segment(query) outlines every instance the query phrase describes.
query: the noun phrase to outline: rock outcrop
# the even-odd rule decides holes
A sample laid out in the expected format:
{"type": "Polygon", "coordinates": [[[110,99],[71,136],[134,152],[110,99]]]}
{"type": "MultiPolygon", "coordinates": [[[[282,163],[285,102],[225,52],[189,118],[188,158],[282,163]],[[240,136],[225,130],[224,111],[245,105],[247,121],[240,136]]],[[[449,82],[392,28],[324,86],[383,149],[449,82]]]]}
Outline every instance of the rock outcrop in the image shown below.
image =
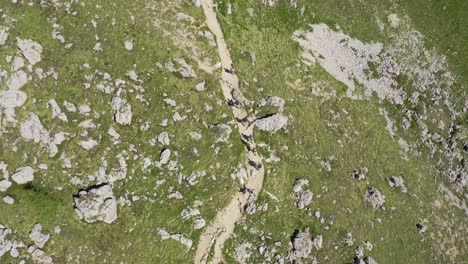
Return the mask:
{"type": "Polygon", "coordinates": [[[79,219],[84,219],[86,222],[91,223],[98,221],[101,221],[110,224],[117,219],[117,204],[115,199],[113,193],[111,186],[105,184],[98,186],[94,186],[85,190],[80,191],[76,197],[75,195],[74,201],[75,211],[77,212],[79,219]]]}
{"type": "Polygon", "coordinates": [[[287,125],[288,121],[288,119],[285,115],[281,114],[275,114],[270,116],[261,118],[256,120],[255,124],[260,130],[265,131],[272,133],[276,132],[287,125]]]}

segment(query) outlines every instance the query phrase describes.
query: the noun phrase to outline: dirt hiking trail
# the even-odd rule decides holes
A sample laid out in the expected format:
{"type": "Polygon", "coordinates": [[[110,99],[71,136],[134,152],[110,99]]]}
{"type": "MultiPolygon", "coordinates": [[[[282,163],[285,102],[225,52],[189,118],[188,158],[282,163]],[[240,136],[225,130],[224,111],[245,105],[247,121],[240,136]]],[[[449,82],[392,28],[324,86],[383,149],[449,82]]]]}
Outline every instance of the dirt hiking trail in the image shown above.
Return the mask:
{"type": "MultiPolygon", "coordinates": [[[[256,145],[253,139],[253,125],[247,116],[247,112],[242,108],[242,104],[231,106],[233,114],[237,121],[238,130],[241,135],[243,143],[247,146],[248,152],[246,164],[247,172],[248,176],[243,191],[237,192],[226,207],[219,211],[215,218],[204,230],[200,237],[197,247],[194,259],[194,263],[207,263],[212,248],[214,243],[214,253],[210,263],[220,263],[224,262],[222,251],[225,241],[230,237],[234,230],[236,223],[242,219],[243,215],[244,209],[248,203],[255,202],[261,190],[265,173],[261,157],[256,150],[256,145]],[[260,168],[254,168],[252,164],[260,165],[260,168]]],[[[206,23],[210,31],[216,36],[217,48],[223,69],[221,74],[220,81],[221,87],[226,101],[234,101],[233,92],[242,95],[239,89],[239,80],[235,73],[231,74],[226,72],[224,69],[231,69],[232,61],[219,23],[214,10],[212,0],[202,0],[201,2],[206,19],[206,23]]]]}

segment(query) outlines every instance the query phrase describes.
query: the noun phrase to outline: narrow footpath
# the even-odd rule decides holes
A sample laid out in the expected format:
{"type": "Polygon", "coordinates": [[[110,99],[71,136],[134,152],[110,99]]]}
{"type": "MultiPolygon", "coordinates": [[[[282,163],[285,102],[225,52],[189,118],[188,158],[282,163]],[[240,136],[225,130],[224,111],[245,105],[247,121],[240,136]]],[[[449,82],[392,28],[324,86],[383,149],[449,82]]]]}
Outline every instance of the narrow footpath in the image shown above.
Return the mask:
{"type": "MultiPolygon", "coordinates": [[[[206,227],[200,237],[197,247],[194,259],[195,264],[206,263],[213,245],[214,249],[213,255],[209,262],[214,263],[223,263],[224,261],[222,252],[225,241],[230,237],[234,230],[236,223],[242,219],[246,205],[251,202],[255,202],[262,188],[265,171],[262,163],[262,159],[256,150],[256,145],[253,136],[253,127],[252,120],[248,120],[247,113],[243,108],[242,103],[237,103],[231,106],[233,114],[237,121],[238,130],[241,135],[242,141],[246,146],[248,151],[246,166],[248,176],[242,191],[237,192],[226,207],[221,210],[216,216],[214,220],[206,227]]],[[[220,81],[221,87],[226,101],[235,102],[232,94],[242,95],[239,89],[239,79],[235,73],[228,73],[223,69],[231,69],[232,65],[232,61],[219,23],[214,10],[212,0],[202,0],[201,2],[206,19],[206,23],[211,32],[216,36],[217,47],[223,70],[221,74],[220,81]]]]}

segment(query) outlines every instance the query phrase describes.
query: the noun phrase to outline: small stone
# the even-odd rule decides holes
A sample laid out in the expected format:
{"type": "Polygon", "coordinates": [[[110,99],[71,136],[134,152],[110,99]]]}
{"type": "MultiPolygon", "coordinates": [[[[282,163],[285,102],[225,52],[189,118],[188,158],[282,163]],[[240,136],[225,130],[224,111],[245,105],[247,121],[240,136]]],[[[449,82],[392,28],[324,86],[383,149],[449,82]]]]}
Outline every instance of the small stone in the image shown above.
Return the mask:
{"type": "Polygon", "coordinates": [[[133,46],[134,48],[132,41],[128,40],[124,42],[124,45],[125,49],[129,51],[133,50],[133,46]]]}
{"type": "Polygon", "coordinates": [[[14,204],[15,201],[14,198],[10,197],[12,196],[7,195],[3,197],[3,201],[7,204],[11,204],[10,205],[14,204]]]}

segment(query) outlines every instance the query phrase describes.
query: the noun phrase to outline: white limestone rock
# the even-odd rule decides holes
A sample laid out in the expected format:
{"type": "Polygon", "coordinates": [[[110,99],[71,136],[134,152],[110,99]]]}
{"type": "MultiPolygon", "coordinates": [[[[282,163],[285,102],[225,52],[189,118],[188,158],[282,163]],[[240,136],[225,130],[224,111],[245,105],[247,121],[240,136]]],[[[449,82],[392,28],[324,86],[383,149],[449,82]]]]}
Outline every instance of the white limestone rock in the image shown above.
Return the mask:
{"type": "Polygon", "coordinates": [[[52,119],[57,118],[65,122],[68,122],[68,119],[66,115],[61,110],[59,106],[55,100],[56,99],[51,99],[48,101],[48,105],[51,107],[52,111],[52,119]]]}
{"type": "Polygon", "coordinates": [[[23,87],[28,81],[28,77],[26,73],[24,71],[20,70],[11,75],[7,82],[7,85],[10,90],[17,90],[23,87]]]}
{"type": "Polygon", "coordinates": [[[18,37],[16,38],[18,47],[21,51],[24,57],[28,60],[30,64],[34,65],[39,62],[41,61],[41,54],[43,49],[41,45],[29,39],[22,39],[18,37]]]}
{"type": "Polygon", "coordinates": [[[165,149],[161,152],[160,156],[159,163],[163,165],[167,164],[169,161],[171,153],[170,149],[165,149]]]}
{"type": "Polygon", "coordinates": [[[9,31],[8,33],[9,28],[4,26],[0,26],[0,46],[1,46],[5,45],[9,35],[9,31]]]}
{"type": "Polygon", "coordinates": [[[200,92],[205,90],[205,81],[204,81],[200,83],[198,83],[195,87],[196,91],[199,91],[200,92]]]}
{"type": "Polygon", "coordinates": [[[21,91],[17,90],[8,90],[6,91],[0,91],[0,107],[5,108],[13,108],[20,107],[26,102],[27,98],[27,94],[21,91]]]}
{"type": "Polygon", "coordinates": [[[0,180],[0,192],[4,192],[8,190],[9,186],[10,188],[12,184],[12,182],[7,179],[2,179],[4,180],[0,180]]]}
{"type": "Polygon", "coordinates": [[[33,113],[31,113],[29,119],[23,122],[20,127],[20,134],[24,139],[28,140],[32,140],[36,143],[43,142],[41,143],[48,144],[51,140],[49,133],[43,126],[37,115],[33,113]]]}
{"type": "Polygon", "coordinates": [[[12,196],[7,195],[2,198],[3,202],[5,202],[5,203],[10,205],[14,204],[15,201],[14,198],[10,197],[12,196]]]}
{"type": "Polygon", "coordinates": [[[109,185],[105,184],[100,186],[93,187],[87,190],[81,190],[78,194],[74,199],[74,206],[80,220],[83,219],[88,223],[92,223],[97,221],[101,221],[110,224],[114,222],[117,218],[117,205],[116,200],[114,197],[112,189],[109,185]]]}
{"type": "Polygon", "coordinates": [[[10,251],[12,247],[13,242],[6,237],[12,233],[12,230],[9,228],[0,224],[0,258],[6,253],[10,251]]]}
{"type": "Polygon", "coordinates": [[[40,223],[36,223],[38,224],[35,224],[29,234],[29,236],[36,246],[40,248],[43,248],[45,244],[50,238],[50,234],[44,233],[42,233],[42,226],[40,223]]]}
{"type": "Polygon", "coordinates": [[[34,180],[34,172],[35,172],[33,168],[29,166],[24,166],[26,167],[21,167],[17,169],[16,170],[13,174],[12,177],[13,181],[14,181],[18,184],[24,184],[28,182],[30,182],[34,180]]]}
{"type": "Polygon", "coordinates": [[[170,143],[169,134],[166,132],[164,131],[160,133],[157,137],[158,142],[159,142],[163,145],[169,145],[170,143]]]}
{"type": "Polygon", "coordinates": [[[195,219],[194,222],[194,228],[195,230],[203,228],[206,224],[206,222],[203,218],[199,217],[195,219]]]}
{"type": "Polygon", "coordinates": [[[366,191],[364,197],[364,201],[371,203],[371,204],[373,207],[374,211],[383,206],[383,205],[385,201],[385,196],[378,191],[375,187],[369,187],[366,191]]]}
{"type": "Polygon", "coordinates": [[[80,146],[84,149],[88,151],[92,149],[99,144],[98,143],[96,140],[89,138],[91,139],[89,139],[85,141],[82,141],[84,140],[78,142],[79,146],[80,146]]]}
{"type": "Polygon", "coordinates": [[[34,264],[53,264],[53,259],[49,256],[46,255],[45,252],[40,249],[34,249],[31,254],[32,259],[34,264]]]}
{"type": "Polygon", "coordinates": [[[110,105],[115,112],[114,116],[114,120],[119,124],[124,125],[130,125],[132,120],[132,116],[131,105],[124,99],[117,95],[112,98],[110,105]]]}
{"type": "Polygon", "coordinates": [[[286,126],[288,122],[288,118],[282,114],[275,114],[270,116],[258,119],[255,122],[255,124],[258,129],[272,133],[274,133],[286,126]]]}

